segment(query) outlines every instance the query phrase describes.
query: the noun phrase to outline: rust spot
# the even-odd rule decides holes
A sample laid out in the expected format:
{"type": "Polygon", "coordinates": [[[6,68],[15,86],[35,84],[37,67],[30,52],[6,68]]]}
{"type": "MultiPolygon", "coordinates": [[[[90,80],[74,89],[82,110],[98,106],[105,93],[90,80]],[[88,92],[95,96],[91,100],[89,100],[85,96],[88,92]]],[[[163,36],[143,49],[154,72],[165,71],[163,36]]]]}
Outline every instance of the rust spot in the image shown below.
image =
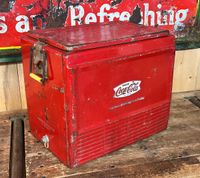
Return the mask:
{"type": "Polygon", "coordinates": [[[73,131],[71,138],[71,143],[74,143],[76,139],[77,135],[77,132],[75,131],[73,131]]]}
{"type": "Polygon", "coordinates": [[[15,2],[15,0],[0,0],[0,12],[8,12],[12,9],[13,5],[15,2]]]}
{"type": "Polygon", "coordinates": [[[57,27],[64,26],[65,21],[68,13],[68,8],[69,4],[67,0],[64,4],[65,6],[65,8],[61,8],[60,5],[60,1],[57,1],[57,5],[56,6],[52,4],[50,4],[50,6],[49,11],[47,15],[47,19],[46,19],[48,23],[47,24],[46,28],[57,27]]]}
{"type": "Polygon", "coordinates": [[[45,118],[46,122],[47,121],[49,120],[48,113],[48,108],[44,108],[45,118]]]}
{"type": "Polygon", "coordinates": [[[111,6],[114,6],[119,4],[124,0],[115,0],[111,1],[111,6]]]}
{"type": "MultiPolygon", "coordinates": [[[[48,22],[46,26],[46,28],[59,27],[64,26],[66,19],[68,15],[68,10],[70,6],[76,7],[77,6],[82,3],[93,3],[96,1],[94,0],[86,0],[88,1],[81,0],[76,2],[72,2],[68,0],[66,0],[64,3],[65,8],[61,8],[60,5],[61,1],[58,1],[57,6],[55,6],[51,4],[49,10],[48,14],[46,15],[48,15],[46,21],[48,22]]],[[[80,21],[80,19],[75,19],[78,21],[80,21]]]]}
{"type": "Polygon", "coordinates": [[[87,0],[87,3],[91,3],[96,1],[95,0],[87,0]]]}
{"type": "Polygon", "coordinates": [[[133,12],[129,20],[129,21],[133,23],[138,24],[140,23],[142,17],[141,16],[141,9],[138,4],[133,11],[133,12]]]}
{"type": "Polygon", "coordinates": [[[69,109],[67,104],[65,104],[64,107],[65,112],[68,112],[69,109]]]}
{"type": "Polygon", "coordinates": [[[29,4],[29,5],[22,6],[24,7],[28,10],[30,10],[35,6],[33,4],[29,4]]]}
{"type": "Polygon", "coordinates": [[[55,85],[52,85],[52,88],[58,91],[59,91],[59,92],[64,94],[65,91],[63,87],[59,87],[55,85]]]}

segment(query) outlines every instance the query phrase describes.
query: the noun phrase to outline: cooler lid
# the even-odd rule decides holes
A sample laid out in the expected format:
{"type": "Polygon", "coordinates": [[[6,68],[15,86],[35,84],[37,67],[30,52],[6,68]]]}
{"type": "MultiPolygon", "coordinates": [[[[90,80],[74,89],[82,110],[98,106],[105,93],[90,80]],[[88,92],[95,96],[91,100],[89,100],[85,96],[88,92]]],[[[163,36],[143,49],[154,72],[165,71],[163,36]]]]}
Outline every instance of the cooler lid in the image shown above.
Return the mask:
{"type": "Polygon", "coordinates": [[[32,37],[48,44],[54,46],[63,50],[72,51],[78,51],[82,50],[108,46],[144,40],[161,37],[170,35],[168,30],[164,30],[157,28],[134,24],[129,22],[111,22],[109,23],[105,23],[88,25],[84,25],[69,27],[54,28],[50,29],[32,31],[28,33],[28,36],[32,37]]]}

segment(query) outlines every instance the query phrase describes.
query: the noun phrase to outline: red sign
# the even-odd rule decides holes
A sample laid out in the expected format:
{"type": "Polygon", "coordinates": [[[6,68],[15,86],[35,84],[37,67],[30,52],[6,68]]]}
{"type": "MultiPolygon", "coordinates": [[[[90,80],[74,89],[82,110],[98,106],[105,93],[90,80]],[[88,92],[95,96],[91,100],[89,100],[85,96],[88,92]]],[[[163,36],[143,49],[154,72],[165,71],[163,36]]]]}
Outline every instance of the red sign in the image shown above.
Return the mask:
{"type": "Polygon", "coordinates": [[[54,0],[0,0],[0,32],[1,40],[0,47],[19,46],[20,44],[20,37],[23,33],[33,29],[55,27],[67,25],[74,25],[95,23],[113,21],[130,21],[134,23],[142,24],[152,26],[158,26],[168,29],[176,34],[180,32],[184,31],[185,27],[189,25],[192,26],[195,20],[197,1],[195,0],[168,0],[164,1],[156,0],[152,1],[142,0],[79,0],[60,0],[62,1],[54,0]]]}

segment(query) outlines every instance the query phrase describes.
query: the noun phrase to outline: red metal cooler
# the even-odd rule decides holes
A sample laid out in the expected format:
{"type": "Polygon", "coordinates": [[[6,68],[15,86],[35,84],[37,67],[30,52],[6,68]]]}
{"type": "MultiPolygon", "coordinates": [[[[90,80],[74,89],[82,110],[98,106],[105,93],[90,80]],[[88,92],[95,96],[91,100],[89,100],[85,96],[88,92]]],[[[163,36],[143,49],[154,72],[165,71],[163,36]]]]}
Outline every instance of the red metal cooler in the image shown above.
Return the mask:
{"type": "Polygon", "coordinates": [[[114,22],[105,24],[81,25],[83,26],[32,31],[22,38],[22,49],[26,91],[31,132],[37,139],[42,141],[62,162],[70,167],[76,166],[137,141],[148,137],[167,128],[171,94],[173,69],[175,48],[174,37],[166,30],[162,30],[155,28],[137,25],[127,22],[114,22]]]}

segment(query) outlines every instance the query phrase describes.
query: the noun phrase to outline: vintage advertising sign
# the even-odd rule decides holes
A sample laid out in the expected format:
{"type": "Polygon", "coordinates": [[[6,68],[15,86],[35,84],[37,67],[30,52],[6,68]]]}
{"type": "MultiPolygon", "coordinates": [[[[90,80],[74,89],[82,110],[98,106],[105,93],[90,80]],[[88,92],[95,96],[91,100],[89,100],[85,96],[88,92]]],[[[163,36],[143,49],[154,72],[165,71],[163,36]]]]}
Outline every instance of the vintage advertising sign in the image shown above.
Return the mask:
{"type": "Polygon", "coordinates": [[[84,24],[99,23],[111,21],[129,21],[133,23],[164,28],[168,29],[176,35],[177,39],[177,44],[182,48],[191,48],[198,47],[198,43],[194,45],[192,42],[194,41],[198,42],[199,18],[199,3],[195,0],[153,0],[151,1],[145,0],[74,0],[0,0],[0,50],[12,49],[16,49],[20,48],[20,36],[29,30],[41,28],[43,29],[52,27],[67,26],[71,26],[84,24]]]}

